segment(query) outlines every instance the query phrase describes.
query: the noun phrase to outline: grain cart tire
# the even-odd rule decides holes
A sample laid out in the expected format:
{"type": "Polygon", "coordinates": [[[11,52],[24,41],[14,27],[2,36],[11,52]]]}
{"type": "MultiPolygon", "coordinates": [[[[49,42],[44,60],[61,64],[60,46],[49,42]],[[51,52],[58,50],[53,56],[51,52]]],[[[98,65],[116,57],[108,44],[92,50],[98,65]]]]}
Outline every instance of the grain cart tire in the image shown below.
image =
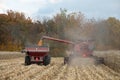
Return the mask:
{"type": "Polygon", "coordinates": [[[104,64],[104,58],[100,57],[99,57],[97,58],[96,59],[96,63],[95,64],[99,65],[100,64],[104,64]]]}
{"type": "Polygon", "coordinates": [[[46,55],[43,59],[43,65],[48,66],[46,65],[50,64],[51,59],[50,55],[46,55]]]}
{"type": "Polygon", "coordinates": [[[25,56],[25,65],[30,65],[31,63],[30,57],[29,56],[25,56]]]}
{"type": "Polygon", "coordinates": [[[69,62],[69,57],[64,57],[64,64],[68,64],[69,62]]]}

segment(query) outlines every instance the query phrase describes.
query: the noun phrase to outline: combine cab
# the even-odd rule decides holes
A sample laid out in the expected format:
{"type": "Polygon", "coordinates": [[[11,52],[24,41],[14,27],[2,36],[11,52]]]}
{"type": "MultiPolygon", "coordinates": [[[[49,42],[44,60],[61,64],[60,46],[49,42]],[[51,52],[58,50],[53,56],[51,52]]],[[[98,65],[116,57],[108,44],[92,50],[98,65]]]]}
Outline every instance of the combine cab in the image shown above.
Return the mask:
{"type": "Polygon", "coordinates": [[[24,52],[26,54],[25,59],[25,65],[31,65],[29,64],[34,63],[41,64],[41,63],[46,66],[46,65],[50,64],[51,56],[50,58],[49,51],[49,47],[47,46],[26,46],[24,50],[23,49],[22,54],[24,52]]]}

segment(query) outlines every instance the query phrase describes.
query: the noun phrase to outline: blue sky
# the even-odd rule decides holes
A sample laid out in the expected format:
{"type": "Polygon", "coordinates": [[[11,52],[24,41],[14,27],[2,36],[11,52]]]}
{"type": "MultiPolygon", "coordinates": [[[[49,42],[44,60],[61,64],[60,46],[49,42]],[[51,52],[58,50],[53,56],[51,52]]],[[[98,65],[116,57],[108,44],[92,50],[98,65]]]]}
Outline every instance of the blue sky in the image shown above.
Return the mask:
{"type": "Polygon", "coordinates": [[[0,13],[4,13],[9,9],[21,12],[23,12],[28,16],[32,17],[34,20],[36,17],[40,17],[49,16],[47,17],[54,15],[58,12],[59,12],[60,8],[64,8],[68,10],[68,12],[79,12],[79,11],[83,13],[87,18],[92,18],[94,17],[96,19],[103,19],[103,18],[105,19],[111,16],[112,17],[117,17],[115,18],[120,19],[120,0],[0,0],[0,13]]]}

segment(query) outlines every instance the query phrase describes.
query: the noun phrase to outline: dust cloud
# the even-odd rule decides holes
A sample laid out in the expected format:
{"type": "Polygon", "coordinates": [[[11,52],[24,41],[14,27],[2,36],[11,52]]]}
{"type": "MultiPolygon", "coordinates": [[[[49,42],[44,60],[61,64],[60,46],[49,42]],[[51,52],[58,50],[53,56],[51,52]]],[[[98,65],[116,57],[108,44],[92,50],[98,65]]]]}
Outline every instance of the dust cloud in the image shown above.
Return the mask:
{"type": "MultiPolygon", "coordinates": [[[[93,50],[97,44],[98,47],[99,43],[104,44],[105,44],[105,40],[103,39],[106,39],[108,36],[108,31],[106,25],[102,22],[100,22],[96,24],[92,23],[87,23],[87,22],[79,26],[75,27],[74,26],[65,30],[65,36],[70,40],[76,43],[75,44],[75,45],[80,43],[77,42],[81,40],[83,41],[86,40],[94,40],[94,41],[93,43],[89,45],[89,49],[92,49],[93,50]],[[97,43],[96,41],[97,39],[97,43]]],[[[70,65],[80,66],[81,65],[94,65],[96,61],[93,57],[88,56],[84,57],[81,55],[84,53],[76,53],[74,50],[75,46],[71,47],[72,46],[68,46],[68,50],[66,52],[67,56],[69,56],[70,60],[70,65]],[[70,55],[72,54],[73,56],[71,57],[70,55]],[[79,55],[75,56],[77,55],[75,54],[81,54],[79,55]]],[[[107,44],[107,41],[106,42],[107,44]]],[[[92,53],[93,55],[93,52],[92,53]]]]}

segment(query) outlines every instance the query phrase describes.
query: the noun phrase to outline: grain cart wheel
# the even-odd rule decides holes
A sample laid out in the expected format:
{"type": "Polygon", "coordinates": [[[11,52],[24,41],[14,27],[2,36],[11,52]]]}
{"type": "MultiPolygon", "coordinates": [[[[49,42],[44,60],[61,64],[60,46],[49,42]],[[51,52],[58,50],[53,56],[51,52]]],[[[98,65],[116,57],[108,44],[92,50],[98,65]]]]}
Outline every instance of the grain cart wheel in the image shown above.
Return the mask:
{"type": "Polygon", "coordinates": [[[68,64],[69,62],[69,57],[64,57],[64,64],[68,64]]]}
{"type": "Polygon", "coordinates": [[[46,55],[43,59],[43,65],[45,65],[45,66],[49,64],[50,64],[51,59],[50,55],[46,55]]]}
{"type": "Polygon", "coordinates": [[[29,61],[31,61],[29,56],[25,56],[25,65],[30,65],[31,62],[29,61]]]}

